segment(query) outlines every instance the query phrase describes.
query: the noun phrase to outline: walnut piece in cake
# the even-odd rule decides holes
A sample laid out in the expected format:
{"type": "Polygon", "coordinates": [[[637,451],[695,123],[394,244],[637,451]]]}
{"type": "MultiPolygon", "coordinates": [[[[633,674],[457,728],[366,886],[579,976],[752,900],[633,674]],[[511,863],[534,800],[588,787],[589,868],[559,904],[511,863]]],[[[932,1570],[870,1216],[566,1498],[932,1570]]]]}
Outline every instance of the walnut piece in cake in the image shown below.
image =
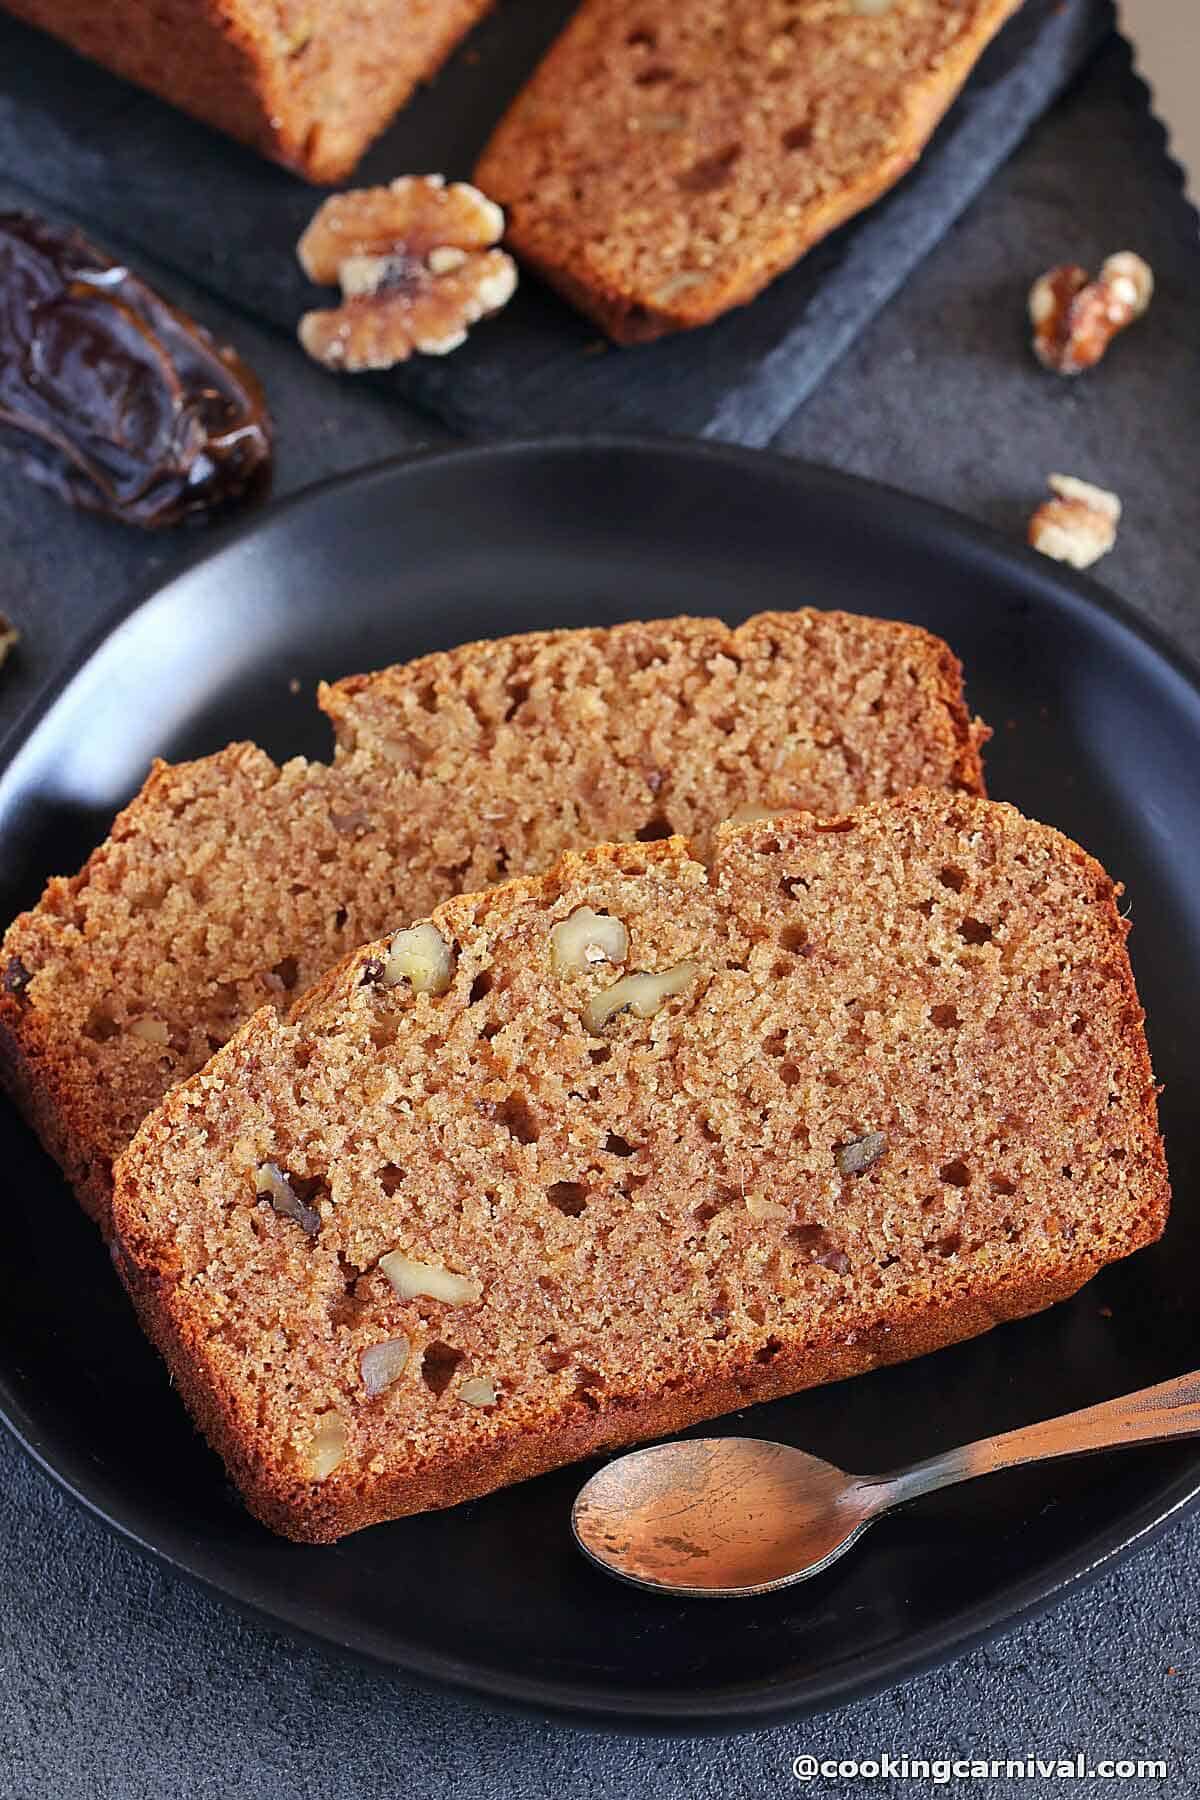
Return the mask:
{"type": "Polygon", "coordinates": [[[598,914],[587,906],[577,908],[565,919],[556,924],[550,933],[551,961],[554,972],[563,976],[583,972],[601,963],[623,963],[628,953],[629,941],[627,928],[620,920],[608,915],[598,914]]]}

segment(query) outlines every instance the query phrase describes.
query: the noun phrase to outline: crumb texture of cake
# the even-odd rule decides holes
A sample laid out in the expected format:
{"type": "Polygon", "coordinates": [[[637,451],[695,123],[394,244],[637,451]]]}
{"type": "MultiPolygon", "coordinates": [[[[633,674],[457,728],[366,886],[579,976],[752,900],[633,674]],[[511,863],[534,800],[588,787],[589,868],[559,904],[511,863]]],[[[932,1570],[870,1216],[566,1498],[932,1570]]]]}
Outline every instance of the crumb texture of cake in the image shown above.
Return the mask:
{"type": "Polygon", "coordinates": [[[285,1534],[314,1542],[425,1508],[449,1505],[541,1470],[767,1398],[938,1348],[1070,1295],[1102,1265],[1158,1237],[1169,1201],[1149,1058],[1112,881],[1077,845],[999,803],[925,790],[823,823],[805,815],[722,829],[710,863],[683,839],[566,854],[547,875],[443,903],[423,925],[351,955],[285,1018],[266,1008],[144,1124],[117,1169],[114,1258],[185,1399],[258,1517],[285,1534]]]}
{"type": "Polygon", "coordinates": [[[469,28],[490,9],[491,0],[323,0],[315,6],[308,0],[154,0],[154,5],[88,0],[0,0],[6,11],[57,36],[74,49],[314,181],[328,183],[342,180],[420,82],[432,76],[469,28]]]}
{"type": "Polygon", "coordinates": [[[419,917],[445,897],[546,868],[564,848],[682,833],[702,839],[740,809],[804,808],[827,813],[923,784],[980,790],[983,728],[964,708],[960,667],[943,642],[916,628],[839,613],[762,614],[736,629],[698,618],[539,634],[469,645],[321,690],[338,741],[332,765],[296,759],[281,767],[249,743],[179,767],[160,764],[79,875],[52,880],[39,904],[12,924],[0,949],[0,1072],[92,1215],[106,1230],[112,1160],[172,1084],[200,1067],[261,1004],[284,1008],[353,947],[419,917]]]}
{"type": "Polygon", "coordinates": [[[498,126],[477,167],[476,180],[509,214],[508,246],[618,341],[632,342],[704,324],[753,297],[819,239],[884,193],[912,164],[986,45],[1019,0],[697,0],[586,0],[498,126]]]}

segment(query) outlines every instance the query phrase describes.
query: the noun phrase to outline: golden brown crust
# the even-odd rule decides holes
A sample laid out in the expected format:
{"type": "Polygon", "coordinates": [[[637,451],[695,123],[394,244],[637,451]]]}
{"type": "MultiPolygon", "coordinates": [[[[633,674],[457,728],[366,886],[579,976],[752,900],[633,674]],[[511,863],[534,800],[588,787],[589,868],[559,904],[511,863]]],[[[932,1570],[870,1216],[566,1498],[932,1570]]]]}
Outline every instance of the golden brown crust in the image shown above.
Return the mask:
{"type": "Polygon", "coordinates": [[[27,997],[0,994],[0,1077],[105,1232],[112,1163],[147,1112],[280,986],[273,971],[289,963],[297,994],[352,947],[460,888],[490,886],[503,872],[543,868],[563,846],[651,830],[666,806],[687,831],[704,832],[765,784],[818,811],[921,782],[983,793],[980,747],[989,733],[964,705],[961,665],[940,638],[908,625],[805,610],[757,616],[734,630],[712,621],[685,619],[476,643],[322,689],[321,702],[339,739],[337,763],[278,766],[253,744],[237,744],[191,765],[155,763],[146,784],[78,875],[51,881],[39,905],[8,928],[0,962],[19,956],[37,977],[27,997]],[[661,653],[664,685],[703,683],[714,660],[741,673],[667,723],[652,679],[661,653]],[[479,822],[518,795],[526,814],[525,835],[484,860],[479,822]],[[541,670],[556,717],[506,720],[512,700],[541,670]],[[811,766],[772,775],[776,743],[794,729],[815,739],[811,766]],[[440,729],[429,699],[450,721],[419,780],[405,764],[414,734],[440,729]],[[760,724],[731,755],[719,721],[727,699],[760,724]],[[887,681],[883,712],[842,717],[860,680],[887,681]],[[128,1021],[150,1016],[166,1025],[168,1044],[129,1043],[128,1021]],[[678,767],[642,776],[643,744],[678,767]],[[353,823],[358,812],[389,818],[374,831],[353,823]],[[563,763],[563,733],[578,741],[574,766],[563,763]],[[755,686],[776,668],[772,700],[755,686]],[[443,760],[455,775],[447,790],[436,770],[443,760]],[[111,1038],[92,1036],[95,1008],[111,1038]],[[446,842],[436,853],[412,829],[446,842]],[[555,811],[578,789],[575,812],[555,811]],[[600,703],[600,715],[562,709],[600,703]],[[556,699],[553,684],[579,689],[556,699]],[[844,765],[837,732],[848,735],[844,765]]]}
{"type": "Polygon", "coordinates": [[[94,4],[92,0],[2,0],[6,10],[60,38],[76,50],[315,182],[334,183],[349,175],[370,141],[382,131],[418,83],[431,77],[465,33],[489,8],[492,0],[386,0],[367,9],[338,0],[323,0],[315,18],[311,8],[252,0],[155,0],[155,4],[94,4]]]}
{"type": "Polygon", "coordinates": [[[106,1230],[111,1200],[111,1158],[92,1150],[103,1128],[86,1096],[78,1094],[73,1071],[63,1058],[58,1045],[41,1030],[38,1021],[25,1016],[25,1010],[12,995],[0,994],[0,1084],[15,1102],[43,1145],[58,1164],[88,1217],[106,1230]]]}
{"type": "MultiPolygon", "coordinates": [[[[110,1104],[112,1097],[59,1019],[43,1012],[6,986],[0,989],[0,1086],[16,1104],[48,1152],[58,1164],[88,1217],[108,1236],[114,1159],[125,1147],[138,1119],[110,1104]]],[[[142,812],[171,791],[174,780],[188,765],[176,767],[156,757],[141,791],[115,818],[109,838],[94,851],[75,877],[52,877],[37,908],[14,921],[0,948],[0,977],[20,950],[31,954],[22,928],[33,927],[35,937],[42,918],[58,920],[71,912],[75,895],[102,876],[114,842],[139,829],[142,812]]],[[[221,760],[270,762],[256,746],[232,744],[221,755],[221,760]]]]}
{"type": "Polygon", "coordinates": [[[942,699],[950,718],[957,747],[952,766],[950,786],[971,795],[986,797],[987,791],[982,756],[983,748],[992,736],[992,729],[979,719],[972,717],[965,703],[963,680],[963,665],[948,645],[931,636],[929,645],[935,657],[942,699]]]}
{"type": "MultiPolygon", "coordinates": [[[[459,1501],[590,1453],[678,1429],[723,1411],[931,1351],[1070,1296],[1105,1263],[1156,1239],[1170,1203],[1148,1053],[1113,882],[1081,847],[1002,804],[921,791],[833,820],[791,819],[722,830],[712,870],[696,865],[682,840],[569,854],[544,878],[444,903],[433,921],[460,953],[455,992],[442,1001],[372,999],[370,971],[387,944],[356,952],[299,1002],[288,1025],[266,1010],[144,1125],[117,1171],[118,1267],[197,1420],[263,1522],[302,1541],[324,1542],[377,1521],[459,1501]],[[521,1031],[513,1071],[523,1090],[557,1095],[569,1155],[589,1165],[585,1048],[529,948],[585,898],[627,919],[652,968],[689,946],[725,983],[723,1000],[681,1005],[662,1031],[627,1020],[607,1042],[603,1130],[654,1137],[650,1115],[619,1112],[639,1085],[657,1091],[667,1125],[646,1165],[618,1138],[616,1154],[655,1197],[647,1215],[637,1181],[607,1210],[597,1186],[581,1231],[559,1240],[537,1198],[561,1168],[547,1099],[498,1230],[499,1264],[487,1264],[478,1227],[461,1225],[456,1264],[487,1273],[477,1342],[467,1314],[420,1319],[371,1283],[379,1246],[422,1227],[416,1216],[459,1132],[478,1168],[467,1183],[508,1191],[515,1152],[487,1136],[505,1029],[521,1031]],[[445,1406],[431,1414],[417,1374],[402,1412],[382,1414],[344,1383],[361,1347],[399,1330],[462,1344],[472,1367],[496,1368],[513,1409],[476,1434],[445,1406]],[[610,1375],[576,1390],[518,1376],[498,1342],[520,1311],[518,1203],[535,1211],[535,1268],[553,1270],[556,1241],[574,1246],[569,1307],[544,1316],[583,1334],[588,1293],[604,1295],[602,1324],[577,1353],[610,1375]],[[321,1240],[305,1243],[292,1223],[260,1218],[246,1236],[237,1168],[298,1132],[309,1145],[327,1130],[364,1172],[335,1179],[321,1240]],[[326,1481],[306,1480],[282,1449],[331,1394],[354,1421],[356,1453],[326,1481]],[[893,1136],[877,1182],[827,1195],[828,1144],[876,1122],[893,1136]],[[731,1220],[715,1250],[671,1261],[672,1217],[688,1222],[716,1159],[731,1220]],[[400,1056],[407,1034],[432,1085],[399,1138],[391,1055],[400,1056]],[[645,1338],[603,1356],[644,1279],[652,1283],[645,1338]],[[381,1160],[413,1178],[386,1222],[369,1173],[381,1160]],[[670,1310],[690,1323],[685,1355],[660,1360],[650,1341],[670,1310]],[[261,1374],[257,1334],[267,1331],[270,1367],[289,1370],[288,1404],[280,1415],[261,1374]],[[639,1215],[650,1231],[633,1270],[606,1245],[639,1215]],[[869,1033],[846,1026],[845,993],[878,996],[869,1033]],[[333,1285],[315,1286],[311,1322],[300,1292],[324,1255],[333,1285]],[[783,1088],[761,1085],[790,1022],[783,1088]],[[715,1284],[733,1334],[714,1333],[704,1284],[715,1284]],[[485,982],[499,1037],[473,1015],[480,972],[485,982]],[[744,1215],[764,1168],[769,1206],[744,1215]],[[366,1065],[337,1059],[365,1031],[366,1065]],[[352,1143],[331,1124],[345,1092],[352,1143]],[[726,1067],[751,1085],[722,1100],[726,1067]],[[796,1232],[828,1274],[794,1257],[796,1232]],[[760,1163],[778,1121],[786,1147],[760,1163]],[[343,1296],[338,1264],[364,1270],[343,1296]],[[260,1293],[265,1327],[251,1317],[250,1293],[260,1293]],[[800,959],[781,969],[776,944],[800,959]],[[739,1288],[740,1253],[754,1277],[739,1288]],[[404,1431],[426,1432],[409,1453],[404,1431]]],[[[432,1229],[435,1247],[454,1229],[455,1208],[432,1229]]]]}
{"type": "Polygon", "coordinates": [[[833,13],[823,4],[774,9],[758,0],[713,0],[684,15],[668,1],[586,0],[499,125],[477,166],[476,180],[509,213],[508,245],[618,343],[634,343],[705,324],[751,299],[820,239],[887,192],[911,166],[982,52],[1020,0],[971,0],[965,8],[942,0],[897,0],[881,14],[833,13]],[[864,129],[875,108],[877,130],[864,129]]]}

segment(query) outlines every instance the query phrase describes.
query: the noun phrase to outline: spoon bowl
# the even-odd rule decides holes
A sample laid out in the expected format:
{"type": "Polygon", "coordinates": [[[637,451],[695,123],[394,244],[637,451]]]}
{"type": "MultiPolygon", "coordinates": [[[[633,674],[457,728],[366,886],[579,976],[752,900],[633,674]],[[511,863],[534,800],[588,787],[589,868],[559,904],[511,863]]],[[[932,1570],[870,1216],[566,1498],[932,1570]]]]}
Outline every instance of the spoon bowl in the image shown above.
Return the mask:
{"type": "Polygon", "coordinates": [[[785,1444],[739,1437],[688,1439],[657,1445],[616,1458],[588,1481],[577,1496],[571,1517],[575,1536],[584,1552],[602,1568],[640,1587],[699,1597],[737,1597],[774,1591],[818,1574],[845,1552],[875,1517],[929,1493],[1000,1470],[1103,1450],[1200,1435],[1200,1373],[1192,1373],[1132,1394],[950,1450],[882,1476],[856,1476],[785,1444]]]}
{"type": "Polygon", "coordinates": [[[600,1470],[580,1489],[571,1516],[576,1541],[590,1558],[615,1575],[642,1587],[702,1597],[732,1597],[770,1592],[820,1573],[850,1547],[877,1510],[867,1484],[822,1460],[787,1445],[763,1440],[734,1437],[691,1439],[653,1446],[618,1458],[600,1470]]]}

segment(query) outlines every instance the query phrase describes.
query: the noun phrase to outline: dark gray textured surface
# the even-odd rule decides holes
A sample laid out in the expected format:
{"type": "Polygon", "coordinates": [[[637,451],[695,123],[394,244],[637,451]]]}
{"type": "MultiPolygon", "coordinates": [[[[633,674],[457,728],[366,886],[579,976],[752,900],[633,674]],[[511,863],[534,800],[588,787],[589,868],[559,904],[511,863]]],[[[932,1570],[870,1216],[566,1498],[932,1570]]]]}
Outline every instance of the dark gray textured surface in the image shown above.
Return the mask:
{"type": "MultiPolygon", "coordinates": [[[[600,334],[532,280],[524,283],[514,303],[450,359],[417,359],[378,380],[379,389],[403,396],[461,430],[489,436],[579,429],[672,428],[765,444],[1000,164],[1112,21],[1112,0],[1027,0],[987,52],[924,159],[885,202],[826,241],[752,307],[729,315],[697,341],[668,340],[617,356],[592,354],[600,334]]],[[[330,302],[303,279],[292,250],[317,201],[314,189],[74,57],[47,38],[0,18],[0,167],[54,202],[76,206],[98,229],[126,226],[134,243],[271,323],[291,329],[304,307],[330,302]]],[[[371,151],[355,179],[366,183],[434,168],[451,177],[467,176],[501,109],[569,9],[564,0],[511,0],[484,24],[371,151]]]]}
{"type": "MultiPolygon", "coordinates": [[[[1188,1796],[1200,1791],[1200,1519],[1180,1523],[1093,1587],[953,1664],[831,1717],[749,1737],[676,1743],[588,1735],[497,1715],[290,1643],[158,1570],[68,1501],[0,1436],[0,1794],[7,1800],[226,1800],[375,1800],[375,1796],[639,1799],[696,1795],[734,1800],[800,1791],[788,1772],[797,1751],[840,1757],[890,1754],[1166,1756],[1168,1781],[1129,1783],[1132,1791],[1188,1796]]],[[[1017,532],[1050,467],[1111,483],[1127,505],[1118,548],[1096,573],[1200,655],[1195,563],[1200,365],[1200,239],[1143,118],[1122,50],[1114,46],[1037,131],[781,436],[786,449],[890,480],[1017,532]],[[1126,244],[1150,255],[1161,284],[1152,314],[1089,380],[1067,388],[1030,366],[1020,313],[1029,277],[1047,262],[1076,256],[1085,263],[1126,244]]],[[[92,618],[165,573],[197,540],[143,539],[66,512],[47,495],[0,477],[0,604],[27,628],[27,646],[0,682],[0,727],[7,727],[92,618]]],[[[205,317],[235,336],[266,377],[281,424],[280,489],[429,440],[428,429],[398,406],[310,371],[289,345],[206,303],[205,317]]],[[[979,1794],[1115,1793],[1119,1784],[1026,1782],[962,1785],[979,1794]]],[[[812,1782],[808,1793],[912,1794],[938,1791],[927,1782],[812,1782]]]]}

